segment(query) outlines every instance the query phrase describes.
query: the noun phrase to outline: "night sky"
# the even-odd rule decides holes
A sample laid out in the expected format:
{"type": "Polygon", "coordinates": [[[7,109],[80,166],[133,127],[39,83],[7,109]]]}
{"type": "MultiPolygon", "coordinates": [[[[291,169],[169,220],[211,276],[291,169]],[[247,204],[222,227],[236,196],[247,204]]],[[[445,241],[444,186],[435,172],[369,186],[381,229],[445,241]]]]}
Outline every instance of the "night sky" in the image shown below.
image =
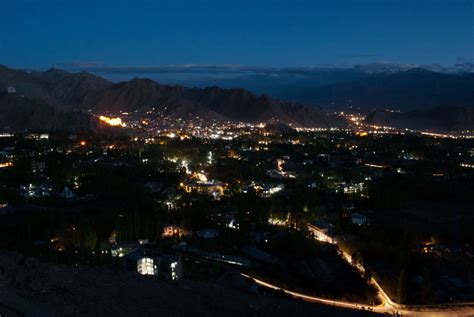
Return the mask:
{"type": "Polygon", "coordinates": [[[231,64],[265,66],[313,66],[326,64],[349,65],[382,61],[387,62],[428,64],[432,63],[451,64],[474,60],[474,0],[421,1],[411,0],[297,1],[220,0],[216,1],[119,1],[30,1],[14,0],[1,2],[0,17],[0,64],[16,67],[44,68],[51,66],[84,65],[112,65],[117,66],[199,64],[231,64]]]}

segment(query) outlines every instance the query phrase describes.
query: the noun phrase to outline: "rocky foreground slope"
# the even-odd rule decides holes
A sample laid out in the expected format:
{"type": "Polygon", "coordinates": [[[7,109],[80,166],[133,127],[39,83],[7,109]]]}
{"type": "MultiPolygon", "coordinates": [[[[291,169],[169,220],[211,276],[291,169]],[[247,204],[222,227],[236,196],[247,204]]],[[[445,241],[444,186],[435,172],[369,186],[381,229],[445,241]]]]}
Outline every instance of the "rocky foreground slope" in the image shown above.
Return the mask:
{"type": "Polygon", "coordinates": [[[275,295],[267,295],[250,292],[248,283],[235,272],[210,282],[191,281],[186,279],[176,282],[160,280],[152,277],[144,277],[128,272],[82,266],[73,268],[67,266],[42,263],[35,259],[5,251],[0,251],[0,316],[7,316],[174,316],[254,316],[362,316],[366,314],[338,310],[293,300],[275,295]]]}

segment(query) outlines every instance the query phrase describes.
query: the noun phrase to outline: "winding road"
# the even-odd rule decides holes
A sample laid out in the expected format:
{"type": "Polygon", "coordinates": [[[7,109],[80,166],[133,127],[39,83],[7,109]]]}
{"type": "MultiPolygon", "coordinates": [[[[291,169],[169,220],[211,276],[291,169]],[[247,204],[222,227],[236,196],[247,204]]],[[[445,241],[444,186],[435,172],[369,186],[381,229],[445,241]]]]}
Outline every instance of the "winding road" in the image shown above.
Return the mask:
{"type": "Polygon", "coordinates": [[[425,305],[400,305],[390,301],[383,300],[381,304],[377,305],[370,305],[354,302],[334,300],[311,296],[285,289],[252,276],[242,273],[241,276],[251,279],[260,286],[276,290],[281,291],[295,298],[301,299],[307,302],[316,303],[341,308],[363,311],[369,311],[379,313],[383,313],[398,314],[404,316],[474,316],[474,303],[462,303],[431,306],[425,305]]]}
{"type": "MultiPolygon", "coordinates": [[[[295,298],[301,299],[308,302],[316,303],[336,307],[361,311],[369,311],[379,313],[397,314],[401,316],[474,316],[474,302],[441,304],[433,305],[400,305],[392,300],[376,280],[372,277],[369,283],[377,289],[381,304],[377,305],[371,305],[353,302],[327,299],[304,294],[285,289],[265,281],[256,277],[241,273],[242,276],[253,280],[258,285],[283,292],[295,298]]],[[[365,271],[365,269],[361,264],[352,262],[352,258],[347,252],[340,250],[341,257],[348,263],[357,269],[362,275],[365,271]]]]}

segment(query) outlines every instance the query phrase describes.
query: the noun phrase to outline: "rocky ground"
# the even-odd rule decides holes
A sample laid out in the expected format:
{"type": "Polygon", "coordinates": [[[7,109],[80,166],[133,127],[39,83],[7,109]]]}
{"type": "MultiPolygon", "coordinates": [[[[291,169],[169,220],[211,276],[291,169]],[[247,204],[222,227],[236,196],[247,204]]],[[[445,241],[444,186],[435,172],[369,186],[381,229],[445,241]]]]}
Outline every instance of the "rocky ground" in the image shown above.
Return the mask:
{"type": "Polygon", "coordinates": [[[102,268],[81,266],[75,267],[61,265],[42,263],[36,259],[27,257],[9,251],[0,251],[0,316],[110,316],[180,316],[192,314],[199,316],[319,316],[358,316],[363,314],[319,306],[294,300],[277,295],[249,292],[249,284],[237,272],[228,274],[217,280],[210,282],[183,280],[176,282],[163,280],[152,277],[139,276],[133,273],[102,268]]]}

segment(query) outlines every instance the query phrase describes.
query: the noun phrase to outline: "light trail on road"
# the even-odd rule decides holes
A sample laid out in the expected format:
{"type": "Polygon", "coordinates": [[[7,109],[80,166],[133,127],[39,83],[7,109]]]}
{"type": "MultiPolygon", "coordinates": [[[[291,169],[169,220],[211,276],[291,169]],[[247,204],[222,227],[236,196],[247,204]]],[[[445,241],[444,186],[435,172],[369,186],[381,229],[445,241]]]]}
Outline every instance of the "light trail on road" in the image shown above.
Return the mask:
{"type": "MultiPolygon", "coordinates": [[[[474,302],[441,304],[435,305],[401,305],[393,301],[373,276],[369,283],[376,288],[381,304],[377,305],[372,305],[354,302],[335,300],[312,296],[282,288],[258,278],[242,273],[242,276],[253,280],[258,285],[275,290],[281,291],[295,298],[299,298],[307,302],[317,303],[330,306],[341,308],[379,313],[387,313],[408,316],[474,316],[474,302]]],[[[346,252],[338,248],[341,256],[346,262],[357,269],[361,275],[365,273],[365,269],[362,264],[353,262],[351,256],[346,252]]]]}
{"type": "MultiPolygon", "coordinates": [[[[305,301],[309,302],[318,303],[335,307],[346,308],[360,310],[368,310],[379,311],[379,308],[382,309],[386,306],[374,306],[358,303],[342,301],[328,299],[307,295],[282,288],[252,276],[242,273],[240,274],[243,276],[252,279],[255,283],[261,286],[272,289],[276,290],[281,291],[292,296],[296,298],[300,298],[305,301]],[[377,308],[377,310],[374,309],[377,308]]],[[[380,310],[380,312],[387,312],[391,310],[380,310]]]]}
{"type": "Polygon", "coordinates": [[[440,305],[436,308],[432,306],[420,305],[399,305],[395,303],[391,304],[390,302],[384,301],[379,305],[370,305],[353,302],[334,300],[312,296],[289,290],[270,283],[249,275],[241,273],[242,276],[253,280],[258,285],[271,289],[281,291],[295,298],[301,299],[306,302],[322,304],[329,306],[347,309],[379,313],[384,313],[397,314],[403,316],[474,316],[474,303],[465,303],[451,304],[447,306],[440,305]]]}

